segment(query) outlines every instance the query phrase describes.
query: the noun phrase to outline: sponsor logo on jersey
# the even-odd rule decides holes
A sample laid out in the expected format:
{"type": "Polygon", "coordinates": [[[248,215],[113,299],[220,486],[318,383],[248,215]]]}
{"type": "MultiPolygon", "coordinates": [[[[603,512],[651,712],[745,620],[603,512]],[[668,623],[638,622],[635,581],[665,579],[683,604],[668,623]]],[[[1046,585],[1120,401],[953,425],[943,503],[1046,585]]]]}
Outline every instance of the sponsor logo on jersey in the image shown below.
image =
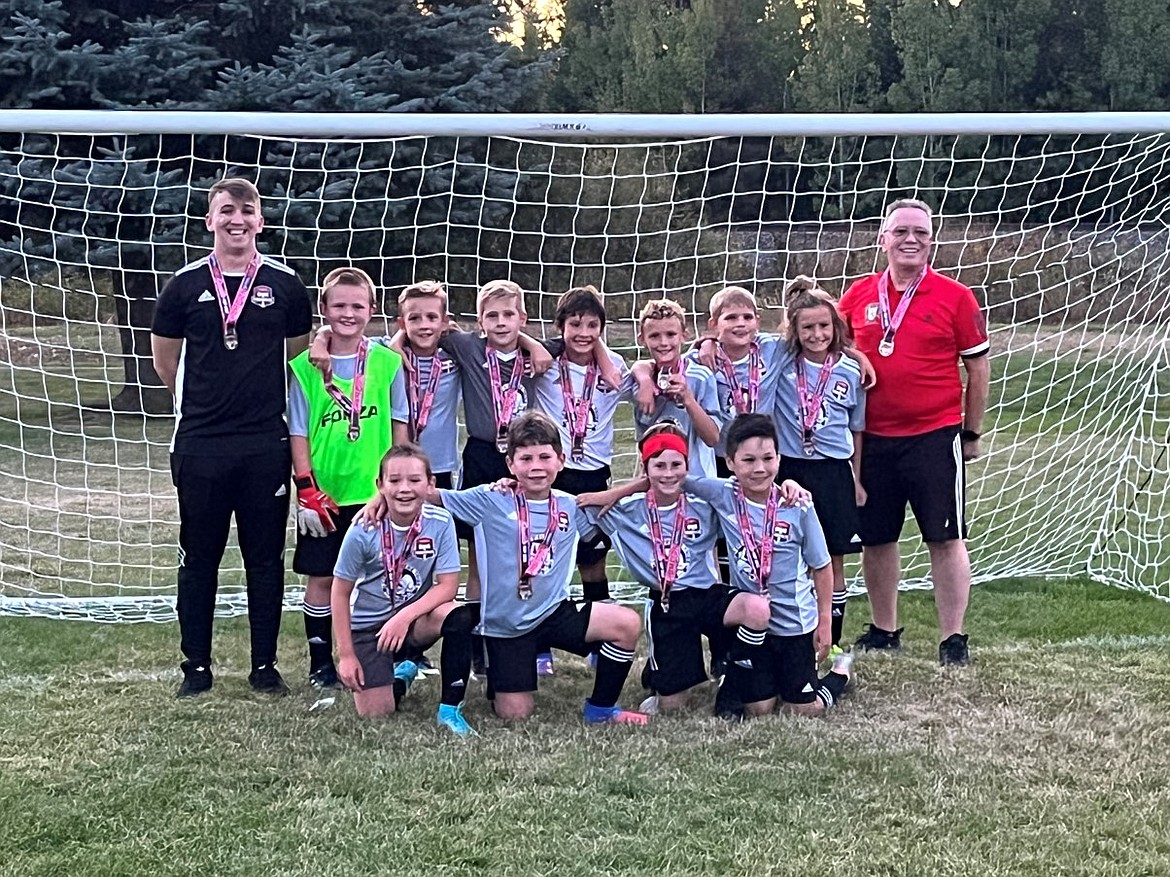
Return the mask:
{"type": "Polygon", "coordinates": [[[269,307],[275,304],[275,299],[271,287],[265,286],[256,286],[250,298],[250,302],[263,309],[269,307]]]}
{"type": "Polygon", "coordinates": [[[381,576],[383,595],[389,600],[395,600],[399,605],[407,603],[414,599],[420,592],[421,584],[414,570],[407,566],[403,571],[396,593],[392,590],[387,576],[381,576]]]}
{"type": "Polygon", "coordinates": [[[879,310],[879,306],[877,302],[871,302],[866,305],[865,314],[865,320],[867,323],[877,321],[879,310]]]}
{"type": "Polygon", "coordinates": [[[421,536],[416,540],[414,553],[417,558],[424,560],[428,560],[434,557],[436,552],[434,542],[430,537],[421,536]]]}
{"type": "Polygon", "coordinates": [[[684,520],[683,529],[683,533],[684,539],[693,540],[698,539],[701,535],[701,527],[698,518],[688,518],[684,520]]]}
{"type": "Polygon", "coordinates": [[[558,530],[562,532],[568,532],[570,525],[570,518],[568,512],[562,510],[558,510],[558,530]]]}
{"type": "Polygon", "coordinates": [[[831,393],[832,398],[839,402],[844,402],[847,396],[849,387],[848,383],[843,380],[835,380],[831,393]]]}
{"type": "Polygon", "coordinates": [[[789,522],[783,521],[776,521],[773,537],[774,543],[781,543],[790,541],[791,531],[791,527],[789,522]]]}
{"type": "MultiPolygon", "coordinates": [[[[324,428],[330,424],[339,423],[344,423],[348,424],[350,418],[338,407],[334,406],[322,416],[320,423],[320,428],[324,428]]],[[[378,416],[378,408],[376,404],[363,405],[361,410],[360,419],[366,419],[378,416]]]]}
{"type": "Polygon", "coordinates": [[[213,302],[216,300],[214,296],[210,291],[204,290],[197,300],[199,302],[213,302]]]}

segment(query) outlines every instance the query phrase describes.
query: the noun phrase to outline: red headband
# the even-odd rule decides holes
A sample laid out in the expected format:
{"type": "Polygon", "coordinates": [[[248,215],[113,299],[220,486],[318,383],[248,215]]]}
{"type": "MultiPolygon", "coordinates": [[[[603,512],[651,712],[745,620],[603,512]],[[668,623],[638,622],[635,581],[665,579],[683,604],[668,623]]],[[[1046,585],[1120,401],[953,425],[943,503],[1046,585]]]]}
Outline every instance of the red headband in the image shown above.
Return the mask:
{"type": "Polygon", "coordinates": [[[663,432],[652,436],[643,443],[641,451],[641,458],[644,463],[654,456],[666,450],[675,450],[687,458],[688,452],[686,439],[673,433],[663,432]]]}

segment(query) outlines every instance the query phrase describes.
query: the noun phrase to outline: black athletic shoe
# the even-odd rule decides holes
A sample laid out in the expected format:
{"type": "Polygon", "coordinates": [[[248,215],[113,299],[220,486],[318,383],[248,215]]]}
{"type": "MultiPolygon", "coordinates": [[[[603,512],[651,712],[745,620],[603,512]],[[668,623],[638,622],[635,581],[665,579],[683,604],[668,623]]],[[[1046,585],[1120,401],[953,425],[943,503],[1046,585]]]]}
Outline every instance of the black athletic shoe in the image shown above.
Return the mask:
{"type": "Polygon", "coordinates": [[[342,687],[334,664],[331,662],[322,665],[311,670],[309,674],[309,683],[314,687],[320,689],[338,689],[342,687]]]}
{"type": "Polygon", "coordinates": [[[726,656],[718,657],[712,656],[710,660],[710,678],[717,681],[726,675],[728,667],[728,660],[726,656]]]}
{"type": "Polygon", "coordinates": [[[740,692],[727,674],[725,674],[718,689],[714,705],[714,715],[719,718],[731,723],[741,722],[745,716],[745,706],[740,692]]]}
{"type": "Polygon", "coordinates": [[[970,663],[970,658],[968,644],[968,635],[956,633],[941,642],[939,648],[939,663],[944,666],[950,665],[965,666],[970,663]]]}
{"type": "Polygon", "coordinates": [[[873,624],[869,624],[866,631],[854,642],[854,649],[871,650],[900,651],[902,647],[900,637],[904,628],[900,628],[894,631],[887,631],[877,627],[873,624]]]}
{"type": "Polygon", "coordinates": [[[193,697],[208,691],[213,687],[213,676],[209,668],[205,666],[183,666],[182,668],[183,679],[176,692],[176,698],[184,698],[193,697]]]}
{"type": "Polygon", "coordinates": [[[249,684],[254,691],[266,694],[281,696],[289,694],[290,690],[275,666],[267,664],[254,668],[249,675],[249,684]]]}

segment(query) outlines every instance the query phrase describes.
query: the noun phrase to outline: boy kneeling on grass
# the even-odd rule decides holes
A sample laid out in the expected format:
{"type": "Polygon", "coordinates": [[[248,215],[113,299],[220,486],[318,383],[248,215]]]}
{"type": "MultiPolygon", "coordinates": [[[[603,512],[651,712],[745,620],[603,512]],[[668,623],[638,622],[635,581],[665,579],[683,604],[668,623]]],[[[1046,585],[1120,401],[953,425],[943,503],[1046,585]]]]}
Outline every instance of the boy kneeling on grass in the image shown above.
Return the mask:
{"type": "Polygon", "coordinates": [[[354,526],[345,534],[330,591],[340,680],[354,692],[355,708],[363,718],[393,714],[418,670],[413,661],[395,661],[396,653],[427,648],[442,637],[440,703],[436,721],[459,736],[475,735],[461,712],[471,661],[471,633],[475,619],[469,607],[455,602],[461,564],[451,513],[424,502],[435,483],[428,458],[416,445],[405,443],[393,446],[383,458],[378,483],[379,498],[386,512],[382,520],[371,527],[354,526]]]}

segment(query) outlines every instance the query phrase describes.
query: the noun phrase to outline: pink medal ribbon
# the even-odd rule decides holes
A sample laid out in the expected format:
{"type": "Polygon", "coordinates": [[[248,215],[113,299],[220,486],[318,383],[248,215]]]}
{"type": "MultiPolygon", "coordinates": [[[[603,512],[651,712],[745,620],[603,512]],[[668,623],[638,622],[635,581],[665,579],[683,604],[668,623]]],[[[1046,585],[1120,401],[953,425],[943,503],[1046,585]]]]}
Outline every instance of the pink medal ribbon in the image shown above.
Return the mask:
{"type": "Polygon", "coordinates": [[[571,456],[574,461],[580,461],[584,455],[584,443],[589,423],[589,415],[596,386],[598,369],[595,363],[590,363],[585,372],[581,399],[576,399],[573,392],[571,370],[565,358],[561,357],[559,363],[559,381],[562,393],[563,407],[571,441],[571,456]]]}
{"type": "Polygon", "coordinates": [[[381,522],[381,534],[382,556],[386,586],[385,591],[390,599],[392,609],[397,608],[399,587],[405,568],[407,558],[413,553],[414,547],[421,530],[422,516],[420,512],[408,529],[400,552],[395,549],[394,527],[388,517],[381,522]]]}
{"type": "Polygon", "coordinates": [[[720,350],[719,363],[730,388],[732,401],[738,414],[754,413],[759,394],[761,363],[761,357],[758,343],[753,341],[750,346],[748,372],[748,385],[745,389],[739,384],[734,363],[720,350]]]}
{"type": "Polygon", "coordinates": [[[682,539],[685,523],[686,502],[685,495],[680,493],[676,505],[670,544],[668,550],[662,534],[662,525],[657,503],[652,490],[646,493],[647,515],[655,569],[660,584],[661,596],[661,605],[665,613],[669,610],[669,595],[676,578],[681,558],[682,539]]]}
{"type": "Polygon", "coordinates": [[[773,558],[773,544],[779,500],[779,489],[775,484],[771,488],[765,508],[763,538],[758,540],[752,524],[746,500],[741,486],[737,481],[734,485],[734,494],[736,513],[745,551],[745,555],[761,593],[766,596],[773,558]]]}
{"type": "Polygon", "coordinates": [[[878,347],[879,354],[886,358],[894,353],[894,339],[917,289],[927,273],[927,266],[923,266],[916,278],[908,285],[891,317],[889,301],[889,282],[890,272],[888,268],[880,275],[878,282],[878,299],[879,313],[884,332],[878,347]]]}
{"type": "Polygon", "coordinates": [[[349,441],[356,441],[360,436],[360,419],[369,346],[367,339],[363,338],[359,343],[352,386],[352,400],[330,378],[326,381],[325,390],[349,420],[348,437],[349,441]]]}
{"type": "Polygon", "coordinates": [[[442,375],[442,363],[437,352],[430,358],[430,368],[425,389],[423,388],[419,370],[420,359],[406,346],[405,352],[408,363],[407,387],[410,412],[409,422],[412,439],[416,441],[428,422],[442,375]]]}
{"type": "Polygon", "coordinates": [[[223,272],[214,252],[208,258],[208,265],[211,275],[222,320],[224,345],[227,350],[235,350],[238,346],[237,324],[254,281],[261,265],[262,258],[257,251],[250,261],[234,298],[229,297],[223,272]]]}
{"type": "Polygon", "coordinates": [[[805,359],[802,354],[796,358],[796,369],[797,389],[802,429],[802,446],[805,454],[811,456],[814,452],[814,434],[816,423],[820,414],[827,385],[834,365],[834,359],[830,354],[822,365],[818,379],[813,392],[809,394],[804,365],[805,359]]]}
{"type": "Polygon", "coordinates": [[[512,364],[512,369],[507,387],[503,385],[498,351],[487,346],[486,355],[495,421],[497,430],[496,442],[498,450],[503,454],[507,449],[507,430],[515,408],[515,402],[520,388],[524,370],[521,360],[522,355],[518,350],[512,364]]]}
{"type": "Polygon", "coordinates": [[[531,526],[527,499],[518,488],[514,494],[518,522],[519,554],[521,571],[518,583],[517,595],[520,600],[527,601],[533,596],[531,578],[538,574],[551,552],[557,526],[559,513],[555,495],[550,492],[548,500],[548,520],[542,540],[533,551],[531,526]]]}

